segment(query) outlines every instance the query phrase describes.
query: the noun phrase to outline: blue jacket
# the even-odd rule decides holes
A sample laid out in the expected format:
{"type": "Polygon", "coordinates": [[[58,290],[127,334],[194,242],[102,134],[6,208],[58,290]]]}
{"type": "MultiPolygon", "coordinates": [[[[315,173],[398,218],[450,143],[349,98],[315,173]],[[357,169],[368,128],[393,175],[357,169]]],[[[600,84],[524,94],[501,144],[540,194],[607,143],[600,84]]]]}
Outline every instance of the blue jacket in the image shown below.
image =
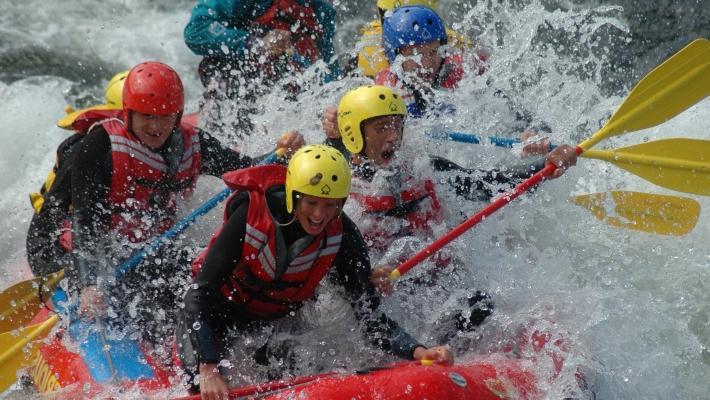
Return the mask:
{"type": "MultiPolygon", "coordinates": [[[[195,54],[205,56],[225,55],[225,57],[238,59],[244,57],[245,49],[248,49],[253,38],[249,28],[252,21],[265,13],[272,4],[273,0],[198,0],[197,4],[193,9],[190,20],[184,30],[184,38],[187,45],[195,54]]],[[[333,57],[335,53],[333,42],[335,30],[335,11],[333,7],[323,0],[310,0],[309,4],[314,9],[317,21],[323,27],[323,36],[316,42],[322,59],[328,62],[332,61],[333,65],[329,65],[332,71],[336,61],[333,57]]],[[[300,4],[304,4],[307,0],[293,0],[300,4]]]]}

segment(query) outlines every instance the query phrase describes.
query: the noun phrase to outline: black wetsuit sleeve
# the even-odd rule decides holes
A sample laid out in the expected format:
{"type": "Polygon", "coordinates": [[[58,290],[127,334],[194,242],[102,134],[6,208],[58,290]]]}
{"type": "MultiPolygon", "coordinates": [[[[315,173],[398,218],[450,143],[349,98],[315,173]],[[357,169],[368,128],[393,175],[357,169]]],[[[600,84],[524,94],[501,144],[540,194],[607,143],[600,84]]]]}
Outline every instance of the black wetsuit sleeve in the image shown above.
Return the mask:
{"type": "Polygon", "coordinates": [[[220,176],[227,172],[248,167],[255,165],[268,156],[270,152],[265,155],[253,158],[243,155],[236,151],[225,147],[220,141],[204,131],[199,131],[200,144],[202,160],[202,164],[201,173],[207,175],[220,176]]]}
{"type": "Polygon", "coordinates": [[[504,170],[500,169],[488,170],[470,169],[462,167],[451,161],[440,157],[432,156],[431,161],[432,166],[436,171],[443,172],[454,172],[454,174],[448,178],[449,185],[455,190],[456,194],[472,201],[483,201],[488,200],[497,194],[510,189],[516,185],[534,174],[544,168],[544,158],[530,164],[518,165],[504,170]]]}
{"type": "Polygon", "coordinates": [[[96,284],[97,274],[97,267],[102,260],[101,251],[101,239],[108,236],[110,217],[111,212],[108,199],[112,173],[111,148],[109,136],[102,127],[97,127],[89,132],[76,146],[72,162],[71,185],[72,190],[71,203],[73,208],[72,217],[72,232],[73,262],[67,273],[75,289],[80,289],[86,286],[96,284]]]}
{"type": "Polygon", "coordinates": [[[356,317],[362,324],[365,333],[373,344],[385,351],[405,359],[413,359],[413,353],[416,347],[423,346],[406,332],[394,321],[378,310],[381,300],[375,288],[369,281],[371,267],[366,246],[361,234],[356,226],[344,213],[342,216],[344,229],[341,246],[334,262],[335,269],[330,277],[344,287],[348,298],[355,312],[356,317]]]}
{"type": "MultiPolygon", "coordinates": [[[[59,145],[57,151],[57,160],[53,170],[55,174],[54,179],[44,194],[44,201],[39,211],[34,214],[29,227],[26,244],[28,261],[32,271],[35,276],[45,275],[58,271],[71,263],[71,255],[58,241],[58,235],[64,221],[68,220],[71,201],[71,163],[74,147],[84,136],[79,134],[72,134],[59,145]]],[[[44,182],[40,190],[45,189],[48,182],[44,182]]]]}
{"type": "Polygon", "coordinates": [[[223,330],[225,324],[234,318],[232,307],[220,292],[222,286],[231,275],[235,266],[240,259],[246,232],[246,222],[249,203],[247,199],[238,203],[229,203],[239,205],[231,213],[229,218],[217,235],[208,252],[201,268],[185,296],[185,321],[188,327],[200,326],[195,333],[195,348],[201,363],[218,363],[221,358],[221,349],[215,339],[217,332],[223,330]]]}
{"type": "Polygon", "coordinates": [[[350,152],[346,149],[342,139],[338,138],[339,139],[326,138],[324,144],[333,147],[339,151],[345,156],[346,160],[350,161],[351,157],[351,156],[350,152]]]}

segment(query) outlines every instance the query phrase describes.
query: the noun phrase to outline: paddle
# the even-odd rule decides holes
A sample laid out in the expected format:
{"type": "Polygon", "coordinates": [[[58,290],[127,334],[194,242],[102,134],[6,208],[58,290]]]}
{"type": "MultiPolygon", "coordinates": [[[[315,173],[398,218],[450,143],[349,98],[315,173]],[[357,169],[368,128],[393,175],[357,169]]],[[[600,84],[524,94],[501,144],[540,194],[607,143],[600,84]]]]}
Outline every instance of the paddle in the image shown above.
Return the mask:
{"type": "MultiPolygon", "coordinates": [[[[706,195],[710,194],[710,171],[707,164],[710,153],[710,142],[702,140],[677,138],[654,141],[611,151],[599,150],[589,150],[581,153],[580,157],[608,161],[657,185],[674,190],[693,194],[706,195]],[[666,170],[662,173],[658,172],[660,167],[666,170]],[[707,180],[703,182],[702,176],[707,180]]],[[[468,143],[478,143],[479,138],[474,135],[459,133],[450,133],[448,137],[455,141],[462,141],[468,143]]],[[[520,142],[514,139],[488,138],[497,140],[497,145],[504,147],[520,142]]]]}
{"type": "MultiPolygon", "coordinates": [[[[697,39],[674,55],[671,59],[658,66],[638,83],[607,123],[589,138],[578,145],[576,149],[578,154],[582,154],[593,145],[606,138],[637,130],[648,128],[659,124],[674,116],[706,97],[710,94],[710,79],[706,79],[710,72],[710,42],[706,39],[697,39]],[[678,61],[675,57],[679,57],[682,62],[678,61]],[[682,94],[674,93],[681,90],[682,94]]],[[[515,187],[512,191],[497,198],[486,207],[391,271],[390,278],[395,280],[419,263],[499,209],[552,175],[557,167],[549,164],[530,178],[515,187]]],[[[681,186],[706,185],[708,181],[707,172],[702,173],[692,169],[675,169],[675,167],[703,161],[695,159],[691,156],[689,160],[681,156],[671,162],[672,166],[660,165],[655,168],[647,167],[641,171],[635,170],[639,175],[662,174],[671,167],[675,172],[682,171],[683,178],[690,180],[681,186]]],[[[705,159],[703,163],[708,164],[709,160],[705,159]]],[[[638,155],[632,147],[631,152],[638,155]]]]}
{"type": "Polygon", "coordinates": [[[604,160],[645,179],[657,185],[677,191],[706,196],[710,195],[710,141],[695,139],[663,139],[611,151],[595,150],[588,150],[581,154],[582,157],[604,160]]]}
{"type": "MultiPolygon", "coordinates": [[[[489,143],[499,147],[508,148],[513,148],[515,145],[523,143],[521,140],[517,139],[492,136],[484,137],[469,133],[452,131],[447,131],[443,132],[429,132],[427,135],[435,139],[448,140],[465,143],[476,144],[484,144],[489,143]]],[[[556,145],[550,145],[550,149],[553,149],[557,147],[556,145]]]]}
{"type": "Polygon", "coordinates": [[[9,288],[0,293],[0,332],[4,332],[21,327],[30,321],[44,304],[42,300],[48,298],[64,276],[64,270],[58,272],[44,277],[39,277],[17,283],[9,288]]]}
{"type": "MultiPolygon", "coordinates": [[[[697,221],[700,207],[697,201],[682,197],[664,196],[634,192],[611,192],[609,197],[602,193],[596,194],[592,203],[589,195],[577,196],[569,199],[575,203],[583,206],[593,212],[599,219],[612,226],[632,229],[666,235],[684,235],[693,229],[697,221]],[[624,222],[619,218],[613,217],[606,218],[606,213],[599,203],[602,198],[614,203],[617,214],[623,214],[624,222]]],[[[446,139],[458,142],[477,144],[484,142],[488,142],[500,147],[511,148],[516,144],[520,144],[521,140],[496,137],[482,137],[472,134],[460,132],[443,132],[429,135],[436,139],[446,139]]],[[[621,159],[612,158],[610,161],[624,168],[625,164],[621,164],[621,159]]],[[[591,150],[581,155],[590,158],[597,153],[591,150]]],[[[683,149],[684,155],[689,153],[683,149]]],[[[551,145],[551,150],[557,146],[551,145]]],[[[655,177],[651,175],[650,181],[655,177]]]]}
{"type": "Polygon", "coordinates": [[[628,191],[614,191],[577,196],[571,199],[576,204],[588,209],[599,219],[612,226],[632,229],[651,233],[680,236],[688,233],[694,228],[700,213],[700,204],[693,199],[628,191]]]}
{"type": "Polygon", "coordinates": [[[40,323],[19,329],[0,334],[0,377],[0,393],[4,391],[14,383],[17,379],[17,371],[22,368],[26,367],[30,361],[34,359],[34,353],[36,349],[34,341],[45,337],[49,332],[52,326],[56,324],[59,318],[56,314],[48,319],[40,323]],[[24,347],[29,345],[29,348],[24,347]]]}

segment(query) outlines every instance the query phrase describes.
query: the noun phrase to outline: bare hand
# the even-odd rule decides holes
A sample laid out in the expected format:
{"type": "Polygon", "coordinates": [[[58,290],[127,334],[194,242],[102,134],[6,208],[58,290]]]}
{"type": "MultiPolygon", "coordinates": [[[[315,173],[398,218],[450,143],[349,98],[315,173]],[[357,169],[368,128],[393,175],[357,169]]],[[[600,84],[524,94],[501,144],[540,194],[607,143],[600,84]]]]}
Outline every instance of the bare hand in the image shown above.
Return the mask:
{"type": "Polygon", "coordinates": [[[526,157],[534,155],[540,155],[547,154],[550,150],[550,142],[549,138],[545,137],[540,137],[536,138],[534,137],[539,136],[538,132],[526,130],[521,136],[521,142],[525,143],[526,141],[530,140],[530,142],[525,144],[522,148],[521,155],[522,157],[526,157]]]}
{"type": "Polygon", "coordinates": [[[327,106],[324,111],[321,118],[323,129],[327,137],[331,139],[340,139],[341,137],[338,126],[337,119],[337,108],[333,106],[327,106]]]}
{"type": "Polygon", "coordinates": [[[388,266],[380,266],[371,271],[371,274],[369,282],[377,289],[380,294],[384,296],[390,296],[393,292],[393,281],[388,277],[393,268],[388,266]]]}
{"type": "Polygon", "coordinates": [[[287,149],[285,154],[287,158],[290,158],[296,150],[305,145],[305,140],[302,134],[296,131],[288,131],[281,136],[277,141],[276,146],[277,149],[287,149]]]}
{"type": "Polygon", "coordinates": [[[259,38],[257,51],[262,52],[268,58],[274,58],[293,51],[293,47],[291,43],[291,32],[288,30],[275,29],[270,31],[260,39],[259,38]]]}
{"type": "Polygon", "coordinates": [[[452,365],[454,362],[454,356],[449,347],[444,345],[445,346],[437,346],[429,348],[426,348],[422,346],[416,348],[414,352],[413,356],[415,360],[433,360],[435,363],[447,365],[452,365]]]}
{"type": "Polygon", "coordinates": [[[565,144],[559,146],[549,153],[545,161],[545,165],[554,165],[557,167],[550,179],[556,179],[563,175],[566,170],[570,167],[576,165],[577,159],[577,155],[574,147],[565,144]]]}
{"type": "Polygon", "coordinates": [[[79,314],[83,317],[90,319],[92,319],[105,313],[105,306],[102,295],[95,286],[90,286],[83,288],[80,294],[79,305],[79,314]]]}
{"type": "Polygon", "coordinates": [[[227,400],[229,397],[229,388],[220,373],[219,374],[218,364],[203,364],[201,363],[199,368],[200,376],[200,389],[201,399],[206,400],[227,400]]]}

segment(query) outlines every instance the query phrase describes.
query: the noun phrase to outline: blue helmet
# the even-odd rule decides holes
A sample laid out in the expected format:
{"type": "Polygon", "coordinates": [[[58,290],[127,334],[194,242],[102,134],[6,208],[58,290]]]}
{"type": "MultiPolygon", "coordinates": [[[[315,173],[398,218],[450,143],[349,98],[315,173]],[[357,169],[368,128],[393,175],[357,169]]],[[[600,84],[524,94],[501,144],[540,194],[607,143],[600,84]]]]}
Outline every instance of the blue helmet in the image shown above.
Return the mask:
{"type": "Polygon", "coordinates": [[[404,46],[421,44],[437,40],[444,44],[446,43],[447,39],[446,29],[442,20],[432,9],[422,6],[405,6],[394,9],[391,14],[382,21],[382,30],[383,46],[387,57],[390,63],[393,62],[398,53],[400,48],[404,46]]]}

